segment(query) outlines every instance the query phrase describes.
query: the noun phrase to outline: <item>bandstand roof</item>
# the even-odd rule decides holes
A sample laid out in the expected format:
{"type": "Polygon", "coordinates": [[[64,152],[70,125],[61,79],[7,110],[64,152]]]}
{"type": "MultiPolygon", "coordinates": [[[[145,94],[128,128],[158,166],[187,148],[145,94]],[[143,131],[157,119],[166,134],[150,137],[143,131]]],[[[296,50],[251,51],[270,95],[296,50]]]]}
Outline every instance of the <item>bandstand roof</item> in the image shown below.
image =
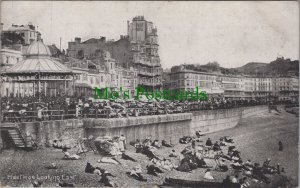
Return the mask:
{"type": "Polygon", "coordinates": [[[21,74],[19,75],[25,74],[44,73],[55,74],[59,73],[62,74],[66,74],[71,73],[73,72],[64,65],[59,62],[49,58],[39,58],[37,59],[27,59],[16,64],[5,72],[5,74],[15,74],[13,75],[21,74]]]}
{"type": "Polygon", "coordinates": [[[9,75],[7,76],[12,75],[16,76],[20,75],[30,75],[39,73],[46,74],[71,74],[73,73],[71,69],[67,68],[66,66],[59,62],[51,58],[51,54],[49,48],[44,44],[40,41],[39,41],[32,43],[28,48],[25,55],[27,58],[24,60],[17,63],[9,69],[2,74],[9,75]]]}

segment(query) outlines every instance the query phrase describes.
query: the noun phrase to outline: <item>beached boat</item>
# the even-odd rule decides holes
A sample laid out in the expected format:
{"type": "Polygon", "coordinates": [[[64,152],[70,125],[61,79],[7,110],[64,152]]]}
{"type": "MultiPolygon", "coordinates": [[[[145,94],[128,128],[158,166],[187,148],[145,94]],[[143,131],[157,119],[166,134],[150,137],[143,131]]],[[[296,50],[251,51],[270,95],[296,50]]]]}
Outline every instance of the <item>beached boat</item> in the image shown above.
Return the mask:
{"type": "MultiPolygon", "coordinates": [[[[163,185],[165,185],[174,187],[189,187],[206,188],[223,188],[222,184],[221,182],[203,181],[186,180],[182,179],[167,178],[166,177],[163,185]]],[[[241,186],[237,183],[231,185],[230,188],[238,188],[241,186]]]]}

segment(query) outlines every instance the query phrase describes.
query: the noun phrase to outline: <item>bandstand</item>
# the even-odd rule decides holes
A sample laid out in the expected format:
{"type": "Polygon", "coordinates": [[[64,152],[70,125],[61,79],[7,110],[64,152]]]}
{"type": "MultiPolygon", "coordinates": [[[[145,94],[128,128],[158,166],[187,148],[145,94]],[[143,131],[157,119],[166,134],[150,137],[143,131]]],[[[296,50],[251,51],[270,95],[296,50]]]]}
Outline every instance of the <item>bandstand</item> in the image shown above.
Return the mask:
{"type": "Polygon", "coordinates": [[[1,74],[2,77],[6,78],[6,82],[8,82],[10,86],[11,92],[14,96],[34,96],[39,99],[43,96],[67,96],[73,95],[74,89],[74,79],[75,73],[64,65],[51,57],[51,53],[48,47],[44,43],[40,41],[36,41],[29,46],[26,51],[24,60],[19,62],[6,71],[1,74]]]}

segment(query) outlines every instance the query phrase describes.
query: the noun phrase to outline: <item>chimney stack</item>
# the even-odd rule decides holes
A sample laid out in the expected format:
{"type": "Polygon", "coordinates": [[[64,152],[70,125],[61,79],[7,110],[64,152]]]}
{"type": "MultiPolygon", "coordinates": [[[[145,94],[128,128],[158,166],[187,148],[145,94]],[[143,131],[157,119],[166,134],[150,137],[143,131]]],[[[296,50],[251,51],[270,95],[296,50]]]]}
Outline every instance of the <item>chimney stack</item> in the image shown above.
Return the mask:
{"type": "Polygon", "coordinates": [[[79,37],[75,37],[75,42],[77,43],[81,43],[81,38],[79,37]]]}
{"type": "Polygon", "coordinates": [[[130,27],[130,23],[128,19],[127,21],[127,34],[129,37],[130,27]]]}
{"type": "Polygon", "coordinates": [[[1,33],[3,30],[3,25],[5,24],[1,23],[0,30],[1,33]]]}

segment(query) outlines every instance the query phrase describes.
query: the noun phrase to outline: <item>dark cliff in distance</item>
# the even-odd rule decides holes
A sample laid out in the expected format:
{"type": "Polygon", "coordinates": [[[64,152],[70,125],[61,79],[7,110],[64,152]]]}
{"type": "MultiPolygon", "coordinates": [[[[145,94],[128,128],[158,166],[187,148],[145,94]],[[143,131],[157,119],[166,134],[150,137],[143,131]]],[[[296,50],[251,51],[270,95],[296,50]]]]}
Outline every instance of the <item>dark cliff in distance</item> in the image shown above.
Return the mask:
{"type": "Polygon", "coordinates": [[[245,65],[241,67],[235,68],[234,69],[243,74],[259,76],[283,76],[294,75],[299,76],[299,60],[293,60],[281,58],[277,58],[277,59],[269,63],[260,63],[254,62],[248,63],[245,65]]]}
{"type": "MultiPolygon", "coordinates": [[[[299,76],[299,60],[295,60],[285,59],[281,57],[269,63],[256,62],[252,62],[248,63],[243,66],[235,68],[226,68],[220,67],[218,63],[216,62],[211,62],[207,64],[203,65],[195,64],[188,64],[182,65],[187,68],[186,69],[204,72],[219,72],[223,74],[234,75],[239,75],[260,76],[264,77],[269,76],[299,76]]],[[[180,66],[174,66],[175,69],[179,67],[180,66]]]]}

